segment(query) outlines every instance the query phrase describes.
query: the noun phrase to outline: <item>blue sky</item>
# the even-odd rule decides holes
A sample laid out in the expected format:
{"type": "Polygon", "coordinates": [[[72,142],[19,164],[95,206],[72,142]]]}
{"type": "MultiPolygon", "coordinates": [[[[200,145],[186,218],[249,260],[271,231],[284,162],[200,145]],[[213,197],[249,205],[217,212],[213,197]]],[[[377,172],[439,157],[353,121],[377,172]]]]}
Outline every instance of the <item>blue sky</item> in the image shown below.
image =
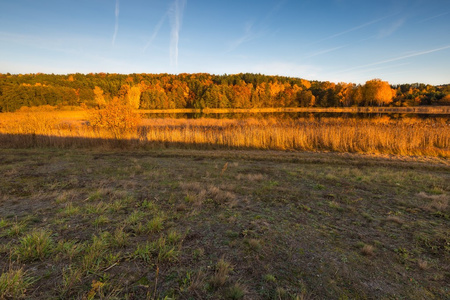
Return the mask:
{"type": "Polygon", "coordinates": [[[380,78],[393,84],[420,82],[434,84],[450,83],[450,0],[225,0],[0,0],[0,73],[53,73],[57,74],[101,72],[118,73],[188,73],[205,72],[215,74],[248,72],[299,77],[312,80],[361,83],[374,78],[380,78]]]}

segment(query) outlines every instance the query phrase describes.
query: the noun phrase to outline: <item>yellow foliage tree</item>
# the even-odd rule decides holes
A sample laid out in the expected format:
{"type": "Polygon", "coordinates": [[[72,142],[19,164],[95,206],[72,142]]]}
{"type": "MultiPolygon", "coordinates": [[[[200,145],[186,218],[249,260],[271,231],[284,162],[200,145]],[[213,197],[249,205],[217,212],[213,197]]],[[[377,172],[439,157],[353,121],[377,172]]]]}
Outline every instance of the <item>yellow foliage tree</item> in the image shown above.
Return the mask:
{"type": "Polygon", "coordinates": [[[134,86],[130,88],[126,96],[126,101],[132,108],[137,109],[140,107],[140,102],[141,90],[140,86],[134,86]]]}
{"type": "Polygon", "coordinates": [[[372,79],[374,80],[367,81],[364,88],[364,97],[367,104],[372,105],[377,105],[379,106],[388,104],[392,102],[393,97],[393,93],[391,88],[388,82],[377,79],[372,79]]]}
{"type": "Polygon", "coordinates": [[[311,84],[310,81],[302,79],[300,80],[302,85],[303,85],[305,89],[309,89],[311,88],[311,84]]]}
{"type": "Polygon", "coordinates": [[[271,83],[270,81],[269,86],[270,95],[273,97],[275,96],[281,92],[287,87],[281,83],[277,82],[271,83]]]}
{"type": "Polygon", "coordinates": [[[95,85],[94,92],[95,98],[95,103],[96,103],[98,107],[102,107],[106,105],[106,103],[103,90],[100,87],[96,86],[95,85]]]}

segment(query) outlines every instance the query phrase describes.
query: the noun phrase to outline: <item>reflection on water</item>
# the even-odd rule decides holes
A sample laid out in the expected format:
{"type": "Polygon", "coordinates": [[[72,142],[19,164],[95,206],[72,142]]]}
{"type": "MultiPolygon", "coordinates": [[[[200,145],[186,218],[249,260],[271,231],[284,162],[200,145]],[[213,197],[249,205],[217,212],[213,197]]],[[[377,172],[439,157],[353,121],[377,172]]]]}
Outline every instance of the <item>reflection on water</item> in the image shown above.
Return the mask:
{"type": "Polygon", "coordinates": [[[317,119],[339,118],[350,119],[378,119],[380,118],[393,120],[410,119],[418,119],[437,120],[441,122],[445,121],[450,124],[450,115],[440,114],[404,114],[394,113],[390,114],[386,113],[351,113],[321,112],[274,112],[270,113],[213,113],[209,114],[199,113],[183,113],[161,114],[156,113],[144,114],[143,117],[149,119],[171,118],[176,119],[199,119],[203,118],[218,119],[246,119],[250,118],[257,119],[265,119],[269,118],[293,120],[306,118],[317,119]]]}

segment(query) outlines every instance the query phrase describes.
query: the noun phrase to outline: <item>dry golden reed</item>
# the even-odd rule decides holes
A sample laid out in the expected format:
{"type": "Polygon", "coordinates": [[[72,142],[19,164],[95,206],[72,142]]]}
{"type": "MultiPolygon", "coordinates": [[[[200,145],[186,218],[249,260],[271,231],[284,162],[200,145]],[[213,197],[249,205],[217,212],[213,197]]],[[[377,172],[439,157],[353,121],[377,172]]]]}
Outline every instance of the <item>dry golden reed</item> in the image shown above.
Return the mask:
{"type": "Polygon", "coordinates": [[[109,129],[91,125],[87,122],[88,116],[82,112],[17,112],[0,114],[0,142],[3,147],[33,147],[37,146],[66,147],[96,147],[100,146],[141,147],[185,147],[207,149],[262,149],[312,151],[322,151],[431,156],[450,157],[450,127],[445,119],[434,119],[404,118],[395,120],[385,117],[367,119],[341,118],[319,118],[279,119],[273,118],[257,119],[253,118],[239,119],[143,119],[138,126],[128,126],[126,132],[120,136],[109,129]]]}

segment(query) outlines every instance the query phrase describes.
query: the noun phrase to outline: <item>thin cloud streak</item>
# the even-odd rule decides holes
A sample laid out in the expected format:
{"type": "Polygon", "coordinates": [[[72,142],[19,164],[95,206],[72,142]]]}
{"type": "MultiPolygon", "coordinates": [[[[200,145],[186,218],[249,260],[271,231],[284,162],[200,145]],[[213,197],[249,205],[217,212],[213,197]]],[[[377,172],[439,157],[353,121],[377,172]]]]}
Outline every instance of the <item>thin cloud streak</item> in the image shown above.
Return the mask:
{"type": "Polygon", "coordinates": [[[391,35],[395,32],[400,28],[402,27],[406,20],[406,18],[402,18],[392,23],[390,27],[384,29],[379,32],[378,38],[383,38],[387,37],[391,35]]]}
{"type": "Polygon", "coordinates": [[[145,46],[144,47],[143,52],[145,52],[152,43],[158,34],[163,24],[167,17],[168,13],[167,11],[160,20],[155,27],[152,35],[145,46]]]}
{"type": "Polygon", "coordinates": [[[119,27],[119,0],[116,0],[115,13],[115,28],[112,40],[112,45],[115,45],[115,41],[116,39],[119,27]]]}
{"type": "MultiPolygon", "coordinates": [[[[358,75],[360,77],[358,74],[367,74],[372,72],[390,69],[396,68],[408,65],[410,65],[409,61],[404,63],[402,63],[386,66],[376,67],[368,69],[364,69],[356,70],[350,73],[346,73],[347,77],[350,76],[354,76],[358,75]]],[[[372,76],[374,75],[370,75],[375,78],[378,75],[372,76]]]]}
{"type": "Polygon", "coordinates": [[[349,29],[332,35],[327,37],[313,42],[307,45],[308,46],[309,46],[328,40],[333,39],[340,36],[356,31],[369,26],[380,22],[385,19],[393,15],[389,15],[381,18],[379,18],[374,20],[354,27],[349,29]]]}
{"type": "MultiPolygon", "coordinates": [[[[250,71],[256,73],[261,73],[269,75],[275,75],[290,76],[302,78],[315,78],[320,70],[319,68],[313,65],[302,64],[298,64],[294,62],[278,61],[274,61],[256,65],[249,67],[245,70],[250,71]]],[[[233,73],[246,72],[240,70],[236,70],[239,72],[228,72],[233,73]]]]}
{"type": "MultiPolygon", "coordinates": [[[[357,70],[352,72],[344,73],[340,73],[332,72],[326,74],[326,80],[333,82],[342,82],[342,81],[351,83],[362,84],[368,80],[375,78],[384,78],[386,74],[395,74],[392,72],[378,72],[384,70],[394,69],[398,70],[399,67],[410,65],[410,62],[401,63],[387,66],[376,67],[374,68],[357,70]],[[340,74],[337,76],[335,75],[340,74]]],[[[406,72],[402,69],[401,73],[406,72]]]]}
{"type": "Polygon", "coordinates": [[[170,63],[176,67],[178,66],[179,44],[179,34],[181,29],[183,13],[187,0],[175,0],[169,12],[169,17],[171,25],[170,44],[170,63]]]}
{"type": "Polygon", "coordinates": [[[242,36],[230,42],[228,48],[223,54],[229,53],[237,49],[243,44],[253,40],[261,37],[265,35],[265,33],[263,29],[260,29],[255,32],[254,27],[262,27],[264,28],[266,23],[268,23],[271,18],[290,0],[279,0],[261,21],[256,22],[256,26],[255,26],[255,22],[251,21],[246,22],[244,29],[244,32],[242,36]]]}
{"type": "Polygon", "coordinates": [[[231,42],[229,47],[227,51],[224,53],[228,53],[231,52],[236,49],[241,45],[255,38],[255,36],[252,32],[253,23],[251,22],[247,22],[247,23],[245,26],[244,34],[239,38],[231,42]]]}
{"type": "Polygon", "coordinates": [[[304,59],[309,58],[321,55],[335,51],[336,51],[345,47],[347,46],[339,46],[337,47],[331,48],[316,52],[305,57],[306,58],[304,59]]]}
{"type": "Polygon", "coordinates": [[[264,22],[263,23],[267,21],[279,11],[281,10],[283,6],[285,6],[288,1],[289,3],[289,0],[280,0],[280,1],[273,6],[273,7],[267,14],[264,18],[262,22],[264,22]]]}
{"type": "Polygon", "coordinates": [[[410,65],[410,63],[402,63],[398,64],[392,65],[381,67],[379,67],[368,69],[357,71],[357,73],[362,72],[371,72],[376,71],[389,69],[394,68],[400,67],[401,66],[410,65]]]}
{"type": "Polygon", "coordinates": [[[444,12],[446,13],[442,13],[434,16],[429,17],[419,21],[418,23],[422,23],[425,22],[441,17],[446,15],[450,13],[450,12],[444,12]]]}
{"type": "Polygon", "coordinates": [[[342,73],[346,72],[363,68],[370,67],[383,64],[401,60],[409,58],[428,54],[449,49],[450,49],[450,45],[449,45],[442,47],[424,51],[417,52],[410,54],[390,59],[376,62],[351,68],[338,72],[336,73],[342,73]]]}

